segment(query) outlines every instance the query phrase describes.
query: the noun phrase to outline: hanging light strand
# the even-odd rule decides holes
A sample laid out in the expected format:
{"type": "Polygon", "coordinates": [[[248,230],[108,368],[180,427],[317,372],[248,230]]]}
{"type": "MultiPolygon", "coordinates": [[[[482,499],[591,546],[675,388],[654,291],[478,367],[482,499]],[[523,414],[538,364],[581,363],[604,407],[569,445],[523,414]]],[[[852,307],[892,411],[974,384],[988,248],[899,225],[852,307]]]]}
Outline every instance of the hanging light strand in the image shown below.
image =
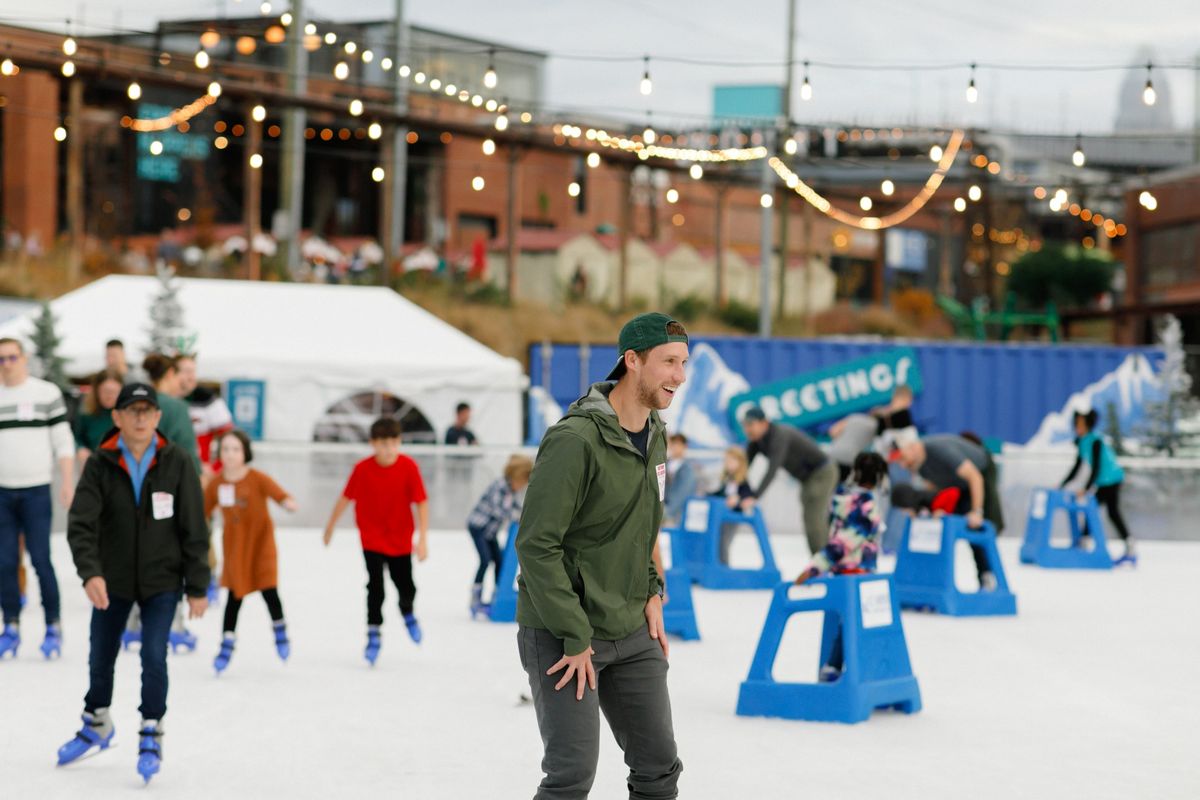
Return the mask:
{"type": "Polygon", "coordinates": [[[212,105],[216,103],[217,97],[207,91],[206,93],[190,103],[174,110],[163,117],[143,119],[133,118],[121,121],[123,126],[139,132],[150,132],[166,130],[188,121],[212,105]]]}

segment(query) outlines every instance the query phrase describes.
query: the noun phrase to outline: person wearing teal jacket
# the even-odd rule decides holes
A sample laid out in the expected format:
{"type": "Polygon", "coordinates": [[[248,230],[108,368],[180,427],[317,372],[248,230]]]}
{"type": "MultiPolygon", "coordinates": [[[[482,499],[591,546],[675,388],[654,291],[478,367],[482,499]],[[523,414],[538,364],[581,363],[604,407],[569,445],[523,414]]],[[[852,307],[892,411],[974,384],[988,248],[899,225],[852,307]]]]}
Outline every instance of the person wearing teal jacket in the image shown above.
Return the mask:
{"type": "MultiPolygon", "coordinates": [[[[1125,554],[1116,562],[1136,565],[1137,557],[1134,551],[1134,544],[1120,510],[1119,496],[1124,474],[1113,449],[1095,430],[1098,419],[1095,409],[1085,413],[1077,412],[1073,415],[1076,434],[1077,458],[1070,472],[1062,482],[1062,489],[1075,478],[1083,464],[1087,464],[1090,471],[1088,481],[1079,493],[1080,499],[1094,487],[1097,501],[1104,506],[1109,517],[1125,546],[1125,554]]],[[[1090,533],[1085,522],[1083,535],[1087,546],[1091,545],[1090,533]]]]}
{"type": "Polygon", "coordinates": [[[683,326],[659,312],[637,316],[622,328],[619,339],[620,359],[605,382],[594,384],[545,435],[535,461],[516,540],[520,572],[517,613],[520,660],[528,676],[544,749],[543,778],[534,800],[585,800],[592,786],[599,756],[599,715],[602,710],[629,765],[629,798],[675,798],[682,765],[677,753],[667,683],[668,644],[662,621],[663,584],[652,560],[668,481],[665,426],[659,417],[685,379],[688,339],[683,326]]]}

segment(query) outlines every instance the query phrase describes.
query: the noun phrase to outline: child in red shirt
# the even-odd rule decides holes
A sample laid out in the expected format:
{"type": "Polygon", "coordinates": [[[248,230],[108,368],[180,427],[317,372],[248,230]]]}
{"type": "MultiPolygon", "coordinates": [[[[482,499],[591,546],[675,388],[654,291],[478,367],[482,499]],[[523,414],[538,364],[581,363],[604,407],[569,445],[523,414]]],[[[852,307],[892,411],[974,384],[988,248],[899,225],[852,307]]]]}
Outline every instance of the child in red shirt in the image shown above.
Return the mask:
{"type": "Polygon", "coordinates": [[[384,595],[384,570],[385,566],[400,595],[399,603],[410,637],[419,644],[423,635],[413,612],[416,589],[412,575],[414,520],[411,506],[416,505],[419,536],[415,548],[417,559],[423,562],[427,556],[428,510],[426,490],[416,461],[400,453],[401,429],[398,420],[381,417],[372,424],[369,435],[374,455],[356,464],[341,497],[337,501],[324,532],[324,544],[329,546],[336,522],[351,502],[355,502],[355,516],[368,573],[367,601],[368,641],[364,656],[372,666],[379,653],[384,595]]]}

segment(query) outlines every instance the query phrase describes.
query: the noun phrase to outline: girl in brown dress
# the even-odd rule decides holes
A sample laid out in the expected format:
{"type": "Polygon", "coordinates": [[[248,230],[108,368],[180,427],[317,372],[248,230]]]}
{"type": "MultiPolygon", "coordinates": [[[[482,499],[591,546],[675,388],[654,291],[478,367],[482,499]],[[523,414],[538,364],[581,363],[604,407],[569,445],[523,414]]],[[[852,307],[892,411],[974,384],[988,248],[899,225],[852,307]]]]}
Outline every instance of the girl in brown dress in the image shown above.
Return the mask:
{"type": "Polygon", "coordinates": [[[277,650],[281,659],[286,660],[291,652],[283,612],[277,589],[277,559],[273,523],[268,510],[268,499],[272,499],[293,513],[297,508],[295,500],[265,474],[250,467],[252,452],[249,436],[235,428],[222,436],[219,449],[222,470],[205,488],[205,516],[209,519],[216,508],[220,508],[223,520],[223,567],[221,585],[229,589],[224,618],[224,634],[220,651],[213,664],[219,676],[227,667],[236,643],[236,623],[243,599],[251,593],[261,592],[273,622],[277,650]]]}

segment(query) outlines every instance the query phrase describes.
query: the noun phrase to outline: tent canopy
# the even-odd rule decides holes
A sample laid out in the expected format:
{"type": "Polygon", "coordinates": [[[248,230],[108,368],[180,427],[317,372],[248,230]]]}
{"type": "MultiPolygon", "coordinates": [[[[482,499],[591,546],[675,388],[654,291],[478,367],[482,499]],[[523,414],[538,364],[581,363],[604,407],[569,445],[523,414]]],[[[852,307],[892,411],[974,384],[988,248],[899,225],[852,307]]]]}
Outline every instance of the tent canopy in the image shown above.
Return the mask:
{"type": "MultiPolygon", "coordinates": [[[[528,382],[518,361],[500,355],[387,288],[179,278],[178,283],[186,330],[195,334],[201,380],[258,379],[266,382],[267,405],[265,439],[309,441],[317,418],[339,401],[360,392],[385,391],[414,404],[439,433],[452,422],[456,402],[468,401],[474,409],[473,426],[483,443],[518,444],[521,438],[521,395],[528,382]]],[[[68,374],[83,375],[102,368],[105,341],[114,338],[124,340],[130,362],[140,361],[149,340],[149,308],[161,285],[155,277],[109,275],[52,302],[68,374]]],[[[0,334],[29,339],[33,314],[0,325],[0,334]]]]}

